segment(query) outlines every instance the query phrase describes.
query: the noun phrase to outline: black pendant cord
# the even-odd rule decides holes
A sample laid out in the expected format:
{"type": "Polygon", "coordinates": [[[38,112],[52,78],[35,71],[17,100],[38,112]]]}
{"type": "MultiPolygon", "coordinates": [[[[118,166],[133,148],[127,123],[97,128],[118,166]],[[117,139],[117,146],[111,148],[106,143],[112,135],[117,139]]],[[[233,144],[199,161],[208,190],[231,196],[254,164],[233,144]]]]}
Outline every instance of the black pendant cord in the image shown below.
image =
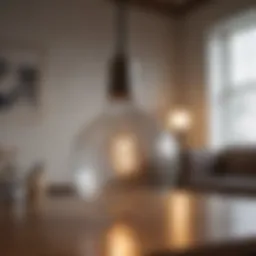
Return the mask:
{"type": "Polygon", "coordinates": [[[117,0],[116,3],[117,10],[116,23],[116,43],[115,54],[111,64],[110,85],[109,89],[110,97],[113,99],[130,99],[129,81],[127,53],[127,15],[128,17],[127,11],[128,7],[127,0],[117,0]]]}
{"type": "Polygon", "coordinates": [[[116,3],[117,7],[116,28],[116,52],[119,56],[120,55],[126,56],[127,52],[127,27],[128,9],[126,5],[127,5],[127,0],[117,0],[116,3]]]}

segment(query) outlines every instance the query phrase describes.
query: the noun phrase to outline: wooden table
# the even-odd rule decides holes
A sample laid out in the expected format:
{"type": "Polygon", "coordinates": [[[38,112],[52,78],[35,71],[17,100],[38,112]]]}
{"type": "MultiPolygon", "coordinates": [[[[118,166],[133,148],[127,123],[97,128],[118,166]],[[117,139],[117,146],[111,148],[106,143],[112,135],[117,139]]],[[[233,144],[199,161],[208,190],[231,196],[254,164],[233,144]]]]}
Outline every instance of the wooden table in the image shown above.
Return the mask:
{"type": "Polygon", "coordinates": [[[36,204],[7,206],[2,205],[0,211],[0,256],[113,256],[132,256],[149,255],[155,252],[167,251],[172,253],[183,252],[188,252],[203,245],[211,245],[231,241],[244,241],[256,237],[256,199],[252,198],[216,195],[212,194],[198,194],[182,191],[159,192],[155,191],[134,191],[124,195],[117,194],[97,204],[88,204],[75,197],[44,199],[36,204]]]}

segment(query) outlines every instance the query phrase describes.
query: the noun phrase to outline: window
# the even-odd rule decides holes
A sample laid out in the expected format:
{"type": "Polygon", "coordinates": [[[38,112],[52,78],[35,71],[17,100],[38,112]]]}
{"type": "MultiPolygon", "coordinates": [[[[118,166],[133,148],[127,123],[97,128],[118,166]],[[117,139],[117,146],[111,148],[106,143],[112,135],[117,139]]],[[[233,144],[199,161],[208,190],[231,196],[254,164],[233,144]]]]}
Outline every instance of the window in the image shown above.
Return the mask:
{"type": "Polygon", "coordinates": [[[251,12],[246,15],[241,16],[228,22],[222,24],[214,29],[210,37],[209,71],[211,112],[211,145],[219,147],[233,145],[256,144],[256,12],[251,12]]]}

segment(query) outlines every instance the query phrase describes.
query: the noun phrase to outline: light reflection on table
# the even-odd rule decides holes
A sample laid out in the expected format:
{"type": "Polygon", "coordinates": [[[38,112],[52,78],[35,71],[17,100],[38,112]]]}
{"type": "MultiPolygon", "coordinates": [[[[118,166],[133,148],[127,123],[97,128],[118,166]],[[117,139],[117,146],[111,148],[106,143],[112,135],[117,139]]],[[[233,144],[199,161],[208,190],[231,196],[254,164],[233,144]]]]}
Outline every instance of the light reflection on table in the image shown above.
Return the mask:
{"type": "Polygon", "coordinates": [[[179,192],[181,193],[177,193],[170,195],[167,201],[167,212],[166,210],[167,218],[167,233],[168,245],[177,249],[187,247],[193,242],[193,226],[194,222],[193,221],[194,216],[193,213],[193,198],[190,194],[179,192]]]}
{"type": "Polygon", "coordinates": [[[120,223],[118,223],[112,227],[107,235],[107,255],[112,256],[129,256],[134,255],[132,256],[137,256],[141,255],[140,252],[140,243],[136,235],[135,231],[128,226],[124,224],[120,223]]]}

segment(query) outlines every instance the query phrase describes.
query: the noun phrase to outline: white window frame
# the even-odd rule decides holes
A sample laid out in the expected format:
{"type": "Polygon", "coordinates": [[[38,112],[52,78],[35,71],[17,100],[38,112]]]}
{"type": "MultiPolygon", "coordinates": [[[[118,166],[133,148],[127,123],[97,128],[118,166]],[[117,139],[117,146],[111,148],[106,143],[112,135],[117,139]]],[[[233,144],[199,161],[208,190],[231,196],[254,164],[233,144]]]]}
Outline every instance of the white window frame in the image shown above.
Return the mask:
{"type": "Polygon", "coordinates": [[[238,93],[240,94],[246,93],[252,89],[256,90],[254,85],[251,82],[246,85],[236,87],[231,85],[231,81],[229,81],[230,75],[229,62],[230,60],[228,47],[226,38],[231,34],[250,29],[250,27],[256,28],[256,10],[247,11],[247,12],[223,22],[221,22],[211,30],[207,37],[208,45],[207,49],[208,79],[208,98],[210,105],[209,135],[210,140],[209,141],[210,147],[218,149],[227,146],[232,146],[228,138],[229,115],[221,105],[225,104],[224,102],[233,97],[238,93]],[[217,68],[214,64],[214,59],[219,57],[218,62],[219,64],[217,68]]]}

